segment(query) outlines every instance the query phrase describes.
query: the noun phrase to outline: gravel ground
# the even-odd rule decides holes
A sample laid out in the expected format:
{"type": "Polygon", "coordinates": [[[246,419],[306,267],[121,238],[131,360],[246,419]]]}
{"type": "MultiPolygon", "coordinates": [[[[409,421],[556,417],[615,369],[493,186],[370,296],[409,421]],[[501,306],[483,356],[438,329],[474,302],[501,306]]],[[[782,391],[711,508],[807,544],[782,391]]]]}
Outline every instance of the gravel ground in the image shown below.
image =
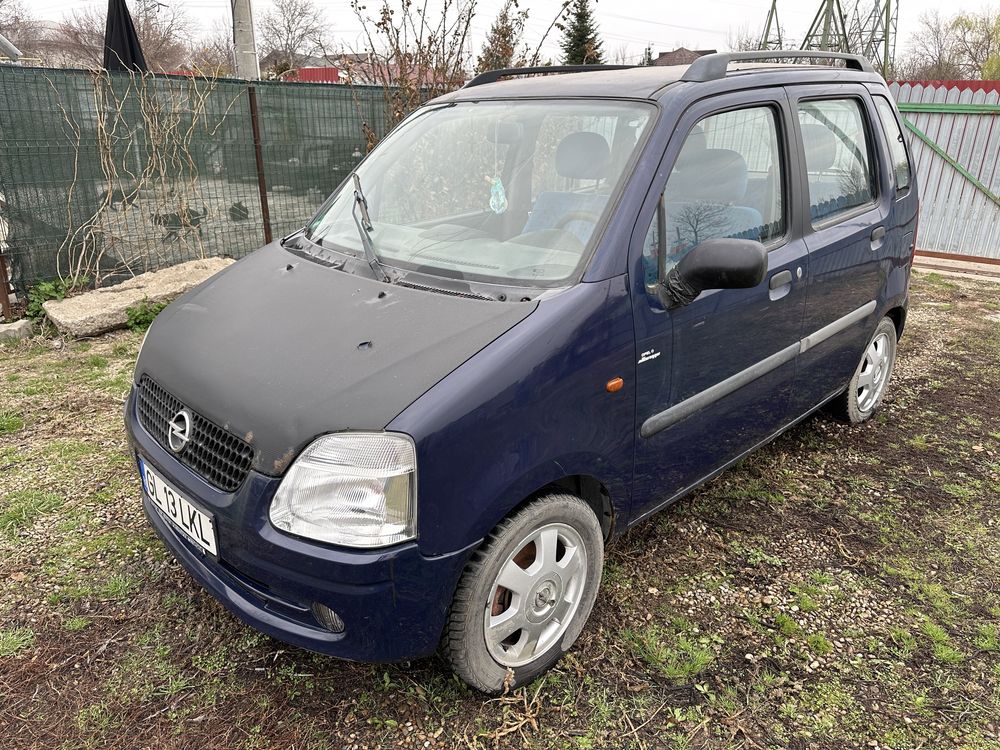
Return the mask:
{"type": "Polygon", "coordinates": [[[80,343],[41,338],[0,348],[0,744],[5,747],[330,748],[938,748],[999,749],[1000,741],[1000,286],[924,273],[914,281],[912,307],[888,401],[872,423],[852,429],[820,413],[688,498],[634,529],[608,551],[601,598],[579,642],[554,671],[528,687],[492,700],[467,689],[436,659],[391,666],[348,664],[290,648],[247,629],[190,581],[143,522],[134,467],[127,453],[120,416],[141,334],[119,333],[80,343]]]}

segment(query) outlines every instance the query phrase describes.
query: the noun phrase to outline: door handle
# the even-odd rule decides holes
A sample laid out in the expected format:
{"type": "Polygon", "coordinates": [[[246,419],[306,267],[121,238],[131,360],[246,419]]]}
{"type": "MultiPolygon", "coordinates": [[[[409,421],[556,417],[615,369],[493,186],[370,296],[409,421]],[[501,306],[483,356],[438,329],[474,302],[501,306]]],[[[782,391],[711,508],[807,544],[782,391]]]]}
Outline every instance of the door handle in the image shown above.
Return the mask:
{"type": "Polygon", "coordinates": [[[774,290],[786,285],[792,284],[792,275],[791,271],[786,269],[771,276],[769,283],[769,289],[774,290]]]}
{"type": "Polygon", "coordinates": [[[886,234],[886,230],[884,226],[879,226],[872,230],[871,235],[871,242],[875,245],[876,243],[880,243],[884,239],[886,234]]]}

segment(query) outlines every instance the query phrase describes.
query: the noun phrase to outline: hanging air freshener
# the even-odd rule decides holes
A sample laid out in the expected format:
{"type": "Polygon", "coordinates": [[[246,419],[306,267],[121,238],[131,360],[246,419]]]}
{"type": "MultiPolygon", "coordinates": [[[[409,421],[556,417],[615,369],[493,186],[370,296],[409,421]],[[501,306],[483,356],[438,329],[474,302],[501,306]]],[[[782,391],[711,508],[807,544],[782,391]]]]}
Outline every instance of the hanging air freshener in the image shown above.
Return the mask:
{"type": "Polygon", "coordinates": [[[508,209],[508,202],[503,183],[500,177],[494,177],[490,182],[491,185],[490,190],[491,194],[489,204],[492,211],[498,215],[502,214],[508,209]]]}
{"type": "Polygon", "coordinates": [[[493,139],[494,151],[494,161],[493,178],[487,177],[486,179],[490,186],[490,194],[489,207],[496,215],[500,215],[506,212],[508,205],[505,189],[502,180],[500,176],[498,147],[499,139],[499,121],[495,126],[495,131],[493,139]]]}

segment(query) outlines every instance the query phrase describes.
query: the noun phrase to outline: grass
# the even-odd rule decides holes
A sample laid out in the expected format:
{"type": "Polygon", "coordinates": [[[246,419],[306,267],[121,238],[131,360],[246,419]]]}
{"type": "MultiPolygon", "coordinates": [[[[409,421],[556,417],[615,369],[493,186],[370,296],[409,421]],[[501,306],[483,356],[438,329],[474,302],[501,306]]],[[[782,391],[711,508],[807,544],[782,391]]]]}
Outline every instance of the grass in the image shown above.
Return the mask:
{"type": "Polygon", "coordinates": [[[0,534],[10,536],[32,523],[37,517],[52,511],[61,506],[64,501],[62,497],[56,493],[37,490],[25,489],[12,492],[5,498],[0,498],[0,534]]]}
{"type": "Polygon", "coordinates": [[[849,747],[999,749],[995,717],[1000,714],[1000,564],[995,498],[1000,494],[1000,419],[993,395],[1000,387],[1000,332],[981,315],[988,304],[1000,310],[1000,288],[918,279],[891,391],[877,419],[862,427],[846,427],[820,414],[810,418],[685,500],[637,527],[608,549],[601,595],[579,640],[555,669],[525,688],[490,700],[466,687],[435,657],[397,665],[354,665],[281,644],[244,626],[200,588],[167,553],[143,519],[134,464],[121,426],[121,411],[142,333],[123,332],[82,342],[15,344],[0,351],[0,664],[8,713],[4,748],[191,747],[461,747],[476,750],[615,748],[815,747],[820,750],[849,747]]]}
{"type": "Polygon", "coordinates": [[[24,425],[24,420],[20,415],[12,411],[4,410],[0,410],[0,435],[7,435],[15,433],[23,429],[24,425]]]}
{"type": "Polygon", "coordinates": [[[696,638],[684,632],[685,628],[681,628],[681,633],[671,633],[657,624],[652,624],[637,630],[626,630],[624,635],[634,654],[640,659],[670,679],[679,680],[690,680],[702,673],[715,659],[715,655],[710,646],[710,640],[705,638],[696,638]]]}
{"type": "Polygon", "coordinates": [[[807,643],[809,648],[812,653],[818,656],[825,656],[833,651],[833,646],[825,635],[819,633],[815,633],[807,636],[807,643]]]}
{"type": "Polygon", "coordinates": [[[34,645],[35,641],[35,634],[30,628],[24,627],[16,627],[8,629],[0,629],[0,658],[15,656],[34,645]]]}

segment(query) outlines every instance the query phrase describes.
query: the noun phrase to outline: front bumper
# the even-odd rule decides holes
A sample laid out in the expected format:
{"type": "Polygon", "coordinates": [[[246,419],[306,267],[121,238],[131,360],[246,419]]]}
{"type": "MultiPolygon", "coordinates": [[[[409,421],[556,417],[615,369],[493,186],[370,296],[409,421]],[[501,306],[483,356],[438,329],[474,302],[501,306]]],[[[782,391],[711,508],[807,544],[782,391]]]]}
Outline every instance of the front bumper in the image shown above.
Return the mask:
{"type": "Polygon", "coordinates": [[[355,550],[313,543],[280,533],[268,522],[267,511],[280,480],[252,472],[236,492],[229,494],[217,490],[162,449],[137,421],[133,395],[126,405],[125,424],[135,451],[175,488],[213,514],[218,537],[218,558],[203,552],[172,526],[143,492],[143,506],[152,526],[183,567],[231,612],[256,629],[292,645],[350,660],[379,662],[404,660],[430,655],[436,650],[457,580],[476,545],[444,556],[425,557],[414,542],[378,550],[355,550]],[[341,634],[324,628],[311,613],[313,603],[321,603],[340,615],[346,626],[341,634]]]}

